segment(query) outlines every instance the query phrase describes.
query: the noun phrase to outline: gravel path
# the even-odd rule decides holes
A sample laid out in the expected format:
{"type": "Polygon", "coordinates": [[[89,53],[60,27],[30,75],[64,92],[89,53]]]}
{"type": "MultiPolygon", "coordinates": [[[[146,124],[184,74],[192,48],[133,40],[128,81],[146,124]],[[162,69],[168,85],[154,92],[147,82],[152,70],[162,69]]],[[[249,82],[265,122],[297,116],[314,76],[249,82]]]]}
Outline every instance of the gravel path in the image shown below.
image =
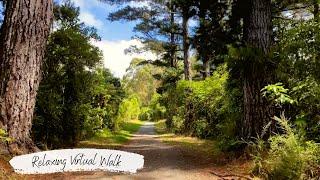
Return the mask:
{"type": "Polygon", "coordinates": [[[154,123],[146,122],[132,138],[129,143],[123,146],[120,150],[137,153],[143,155],[145,160],[144,168],[135,174],[124,174],[105,172],[92,172],[70,173],[60,173],[48,175],[36,176],[31,176],[25,179],[34,179],[38,180],[41,179],[75,180],[110,180],[108,179],[117,180],[199,180],[214,179],[225,180],[230,179],[234,180],[241,179],[248,179],[250,178],[230,175],[234,169],[227,169],[224,167],[218,167],[209,159],[207,159],[198,152],[191,152],[185,149],[175,146],[171,146],[161,142],[160,137],[155,132],[154,123]]]}
{"type": "Polygon", "coordinates": [[[134,135],[129,144],[125,145],[121,150],[132,152],[144,155],[145,161],[144,168],[135,174],[116,174],[101,172],[96,173],[88,175],[83,175],[80,177],[75,177],[75,179],[102,179],[129,180],[133,179],[142,180],[156,180],[160,179],[175,180],[189,180],[197,179],[201,180],[210,179],[220,179],[213,175],[202,164],[199,160],[192,158],[186,158],[179,148],[174,146],[170,146],[161,142],[158,135],[156,135],[154,128],[154,123],[148,122],[142,126],[138,132],[134,135]]]}

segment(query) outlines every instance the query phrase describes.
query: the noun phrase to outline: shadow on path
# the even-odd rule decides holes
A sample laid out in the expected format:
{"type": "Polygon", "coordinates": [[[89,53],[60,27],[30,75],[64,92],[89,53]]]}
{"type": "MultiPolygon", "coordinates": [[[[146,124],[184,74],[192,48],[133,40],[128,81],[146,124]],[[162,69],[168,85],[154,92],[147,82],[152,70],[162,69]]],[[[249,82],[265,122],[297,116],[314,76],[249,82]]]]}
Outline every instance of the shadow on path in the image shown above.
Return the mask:
{"type": "Polygon", "coordinates": [[[230,175],[230,171],[225,171],[225,169],[217,167],[213,162],[212,159],[204,158],[198,151],[194,152],[187,151],[176,146],[172,146],[161,142],[160,137],[155,132],[154,123],[150,122],[145,122],[138,132],[133,135],[129,143],[122,146],[119,150],[136,153],[143,155],[145,161],[143,169],[138,171],[136,174],[127,174],[104,172],[92,172],[70,173],[60,173],[47,176],[41,176],[41,178],[30,178],[33,179],[50,179],[73,180],[84,179],[82,180],[104,179],[127,180],[135,179],[140,180],[195,180],[218,179],[249,179],[245,177],[241,178],[230,175]],[[227,175],[222,177],[222,176],[218,174],[227,175]]]}
{"type": "MultiPolygon", "coordinates": [[[[154,123],[150,122],[145,122],[145,123],[136,134],[135,133],[129,143],[123,146],[120,150],[137,153],[143,155],[145,160],[144,168],[135,174],[118,174],[101,172],[95,173],[92,175],[79,177],[83,179],[139,179],[143,180],[146,179],[150,180],[157,179],[180,179],[184,180],[189,179],[220,179],[215,176],[206,168],[212,165],[200,158],[198,159],[195,157],[191,159],[186,157],[180,148],[162,143],[158,135],[156,135],[154,127],[154,123]]],[[[78,177],[75,179],[80,179],[78,177]]]]}

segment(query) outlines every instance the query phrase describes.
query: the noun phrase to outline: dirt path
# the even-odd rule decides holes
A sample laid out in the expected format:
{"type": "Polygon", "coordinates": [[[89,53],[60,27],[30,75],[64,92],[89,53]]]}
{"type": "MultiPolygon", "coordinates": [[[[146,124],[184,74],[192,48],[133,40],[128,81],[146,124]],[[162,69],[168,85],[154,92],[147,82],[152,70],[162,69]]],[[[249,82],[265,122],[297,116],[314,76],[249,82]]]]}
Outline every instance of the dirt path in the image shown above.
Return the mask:
{"type": "Polygon", "coordinates": [[[129,144],[125,145],[121,150],[132,152],[144,155],[145,159],[145,163],[144,168],[137,173],[132,175],[128,174],[116,174],[101,172],[73,177],[72,179],[107,179],[124,180],[128,179],[147,180],[165,179],[180,180],[197,179],[201,180],[210,179],[223,179],[214,175],[211,170],[213,165],[209,162],[205,162],[206,160],[188,155],[184,154],[180,148],[174,146],[170,146],[161,142],[158,135],[156,135],[154,128],[154,123],[147,122],[143,125],[137,133],[133,137],[129,144]]]}
{"type": "MultiPolygon", "coordinates": [[[[218,167],[209,159],[205,158],[198,152],[190,152],[176,146],[171,146],[161,142],[159,136],[155,134],[154,123],[146,122],[133,137],[128,144],[124,145],[120,150],[137,153],[143,155],[145,160],[144,168],[135,174],[121,174],[105,172],[94,172],[72,173],[63,173],[47,176],[41,176],[40,179],[59,179],[63,180],[68,179],[76,180],[80,179],[87,180],[99,179],[130,180],[134,179],[141,180],[186,180],[227,179],[245,179],[247,178],[242,178],[230,176],[232,170],[226,170],[225,167],[218,167]],[[228,175],[223,177],[216,175],[228,175]]],[[[30,179],[39,179],[39,177],[34,177],[30,179]]]]}

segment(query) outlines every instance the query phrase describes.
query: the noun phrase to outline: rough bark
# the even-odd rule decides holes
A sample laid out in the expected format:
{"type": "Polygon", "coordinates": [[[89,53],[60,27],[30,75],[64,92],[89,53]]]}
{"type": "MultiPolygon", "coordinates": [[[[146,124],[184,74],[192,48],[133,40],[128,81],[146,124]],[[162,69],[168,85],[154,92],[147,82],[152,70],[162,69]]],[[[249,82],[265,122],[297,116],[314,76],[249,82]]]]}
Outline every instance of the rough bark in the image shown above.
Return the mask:
{"type": "Polygon", "coordinates": [[[7,2],[4,22],[2,26],[0,55],[0,108],[1,112],[0,119],[0,127],[5,130],[13,141],[9,143],[2,143],[2,149],[4,153],[9,152],[13,154],[21,154],[36,151],[37,149],[30,137],[30,132],[32,124],[33,113],[35,105],[36,96],[41,77],[40,71],[45,50],[46,41],[49,34],[52,21],[53,14],[52,10],[53,6],[52,0],[12,0],[7,2]]]}
{"type": "Polygon", "coordinates": [[[255,55],[255,58],[249,59],[245,62],[244,73],[243,91],[244,95],[244,117],[241,126],[241,136],[246,139],[254,137],[260,136],[265,126],[271,121],[274,114],[273,108],[261,94],[261,89],[269,83],[272,83],[274,72],[273,68],[271,68],[267,57],[272,44],[272,27],[271,0],[249,0],[249,4],[250,10],[244,19],[244,39],[247,45],[247,47],[257,51],[259,55],[255,55]]]}
{"type": "Polygon", "coordinates": [[[183,15],[182,25],[183,43],[183,52],[184,66],[184,70],[185,80],[189,80],[190,81],[192,80],[191,69],[191,63],[189,59],[189,52],[190,44],[188,28],[188,22],[190,17],[189,16],[189,11],[188,9],[184,9],[182,13],[183,15]]]}

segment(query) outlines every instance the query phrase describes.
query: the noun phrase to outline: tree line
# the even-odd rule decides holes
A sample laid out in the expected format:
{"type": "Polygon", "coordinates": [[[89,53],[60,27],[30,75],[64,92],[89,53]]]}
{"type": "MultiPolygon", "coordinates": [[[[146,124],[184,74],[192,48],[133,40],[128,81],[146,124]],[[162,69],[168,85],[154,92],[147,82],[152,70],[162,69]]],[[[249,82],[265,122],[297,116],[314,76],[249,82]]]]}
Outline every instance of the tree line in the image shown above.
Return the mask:
{"type": "MultiPolygon", "coordinates": [[[[175,86],[177,81],[182,78],[181,73],[183,73],[183,79],[197,81],[211,76],[218,66],[224,63],[228,65],[229,77],[228,81],[241,91],[241,95],[238,106],[241,110],[241,117],[237,122],[239,129],[238,136],[245,139],[257,137],[274,116],[279,114],[279,109],[276,109],[268,99],[262,95],[261,91],[265,86],[279,82],[285,82],[289,79],[281,79],[277,71],[283,71],[280,66],[287,60],[285,56],[290,56],[283,48],[281,43],[288,41],[288,32],[296,31],[299,25],[310,25],[318,22],[318,1],[265,1],[259,0],[237,1],[222,1],[212,0],[208,1],[194,0],[183,1],[173,0],[169,1],[147,1],[149,6],[137,7],[127,6],[109,15],[110,21],[137,21],[135,29],[136,37],[144,43],[144,48],[131,47],[129,50],[133,52],[142,52],[149,50],[161,56],[156,61],[147,61],[140,63],[141,65],[149,63],[159,67],[165,67],[165,73],[153,75],[162,81],[162,86],[157,89],[160,94],[167,91],[171,87],[175,86]],[[194,49],[196,62],[191,62],[190,49],[194,49]],[[191,23],[196,25],[187,25],[191,23]]],[[[310,32],[310,38],[317,38],[317,28],[310,32]]],[[[275,130],[275,121],[272,121],[268,132],[275,130]]],[[[106,1],[110,3],[125,3],[129,1],[106,1]]],[[[316,49],[316,44],[310,43],[307,47],[316,49]]],[[[310,56],[317,57],[318,52],[314,51],[310,56]]],[[[294,47],[298,49],[302,47],[294,47]]]]}
{"type": "MultiPolygon", "coordinates": [[[[253,148],[258,155],[254,156],[256,165],[254,171],[265,178],[286,179],[312,178],[316,176],[318,149],[316,144],[319,140],[318,108],[319,92],[319,1],[292,1],[234,0],[230,1],[212,0],[187,0],[153,1],[143,1],[148,5],[133,7],[129,5],[109,15],[109,21],[133,21],[137,23],[134,29],[137,34],[133,37],[144,43],[144,48],[130,47],[127,52],[140,53],[151,51],[157,55],[158,59],[141,61],[136,69],[151,65],[154,69],[153,77],[161,83],[156,85],[156,94],[151,104],[145,107],[141,117],[155,120],[165,118],[168,129],[176,133],[218,140],[222,151],[241,151],[248,148],[253,148]],[[261,151],[267,151],[268,157],[263,156],[261,151]]],[[[109,3],[124,4],[131,1],[112,1],[104,0],[109,3]]]]}

